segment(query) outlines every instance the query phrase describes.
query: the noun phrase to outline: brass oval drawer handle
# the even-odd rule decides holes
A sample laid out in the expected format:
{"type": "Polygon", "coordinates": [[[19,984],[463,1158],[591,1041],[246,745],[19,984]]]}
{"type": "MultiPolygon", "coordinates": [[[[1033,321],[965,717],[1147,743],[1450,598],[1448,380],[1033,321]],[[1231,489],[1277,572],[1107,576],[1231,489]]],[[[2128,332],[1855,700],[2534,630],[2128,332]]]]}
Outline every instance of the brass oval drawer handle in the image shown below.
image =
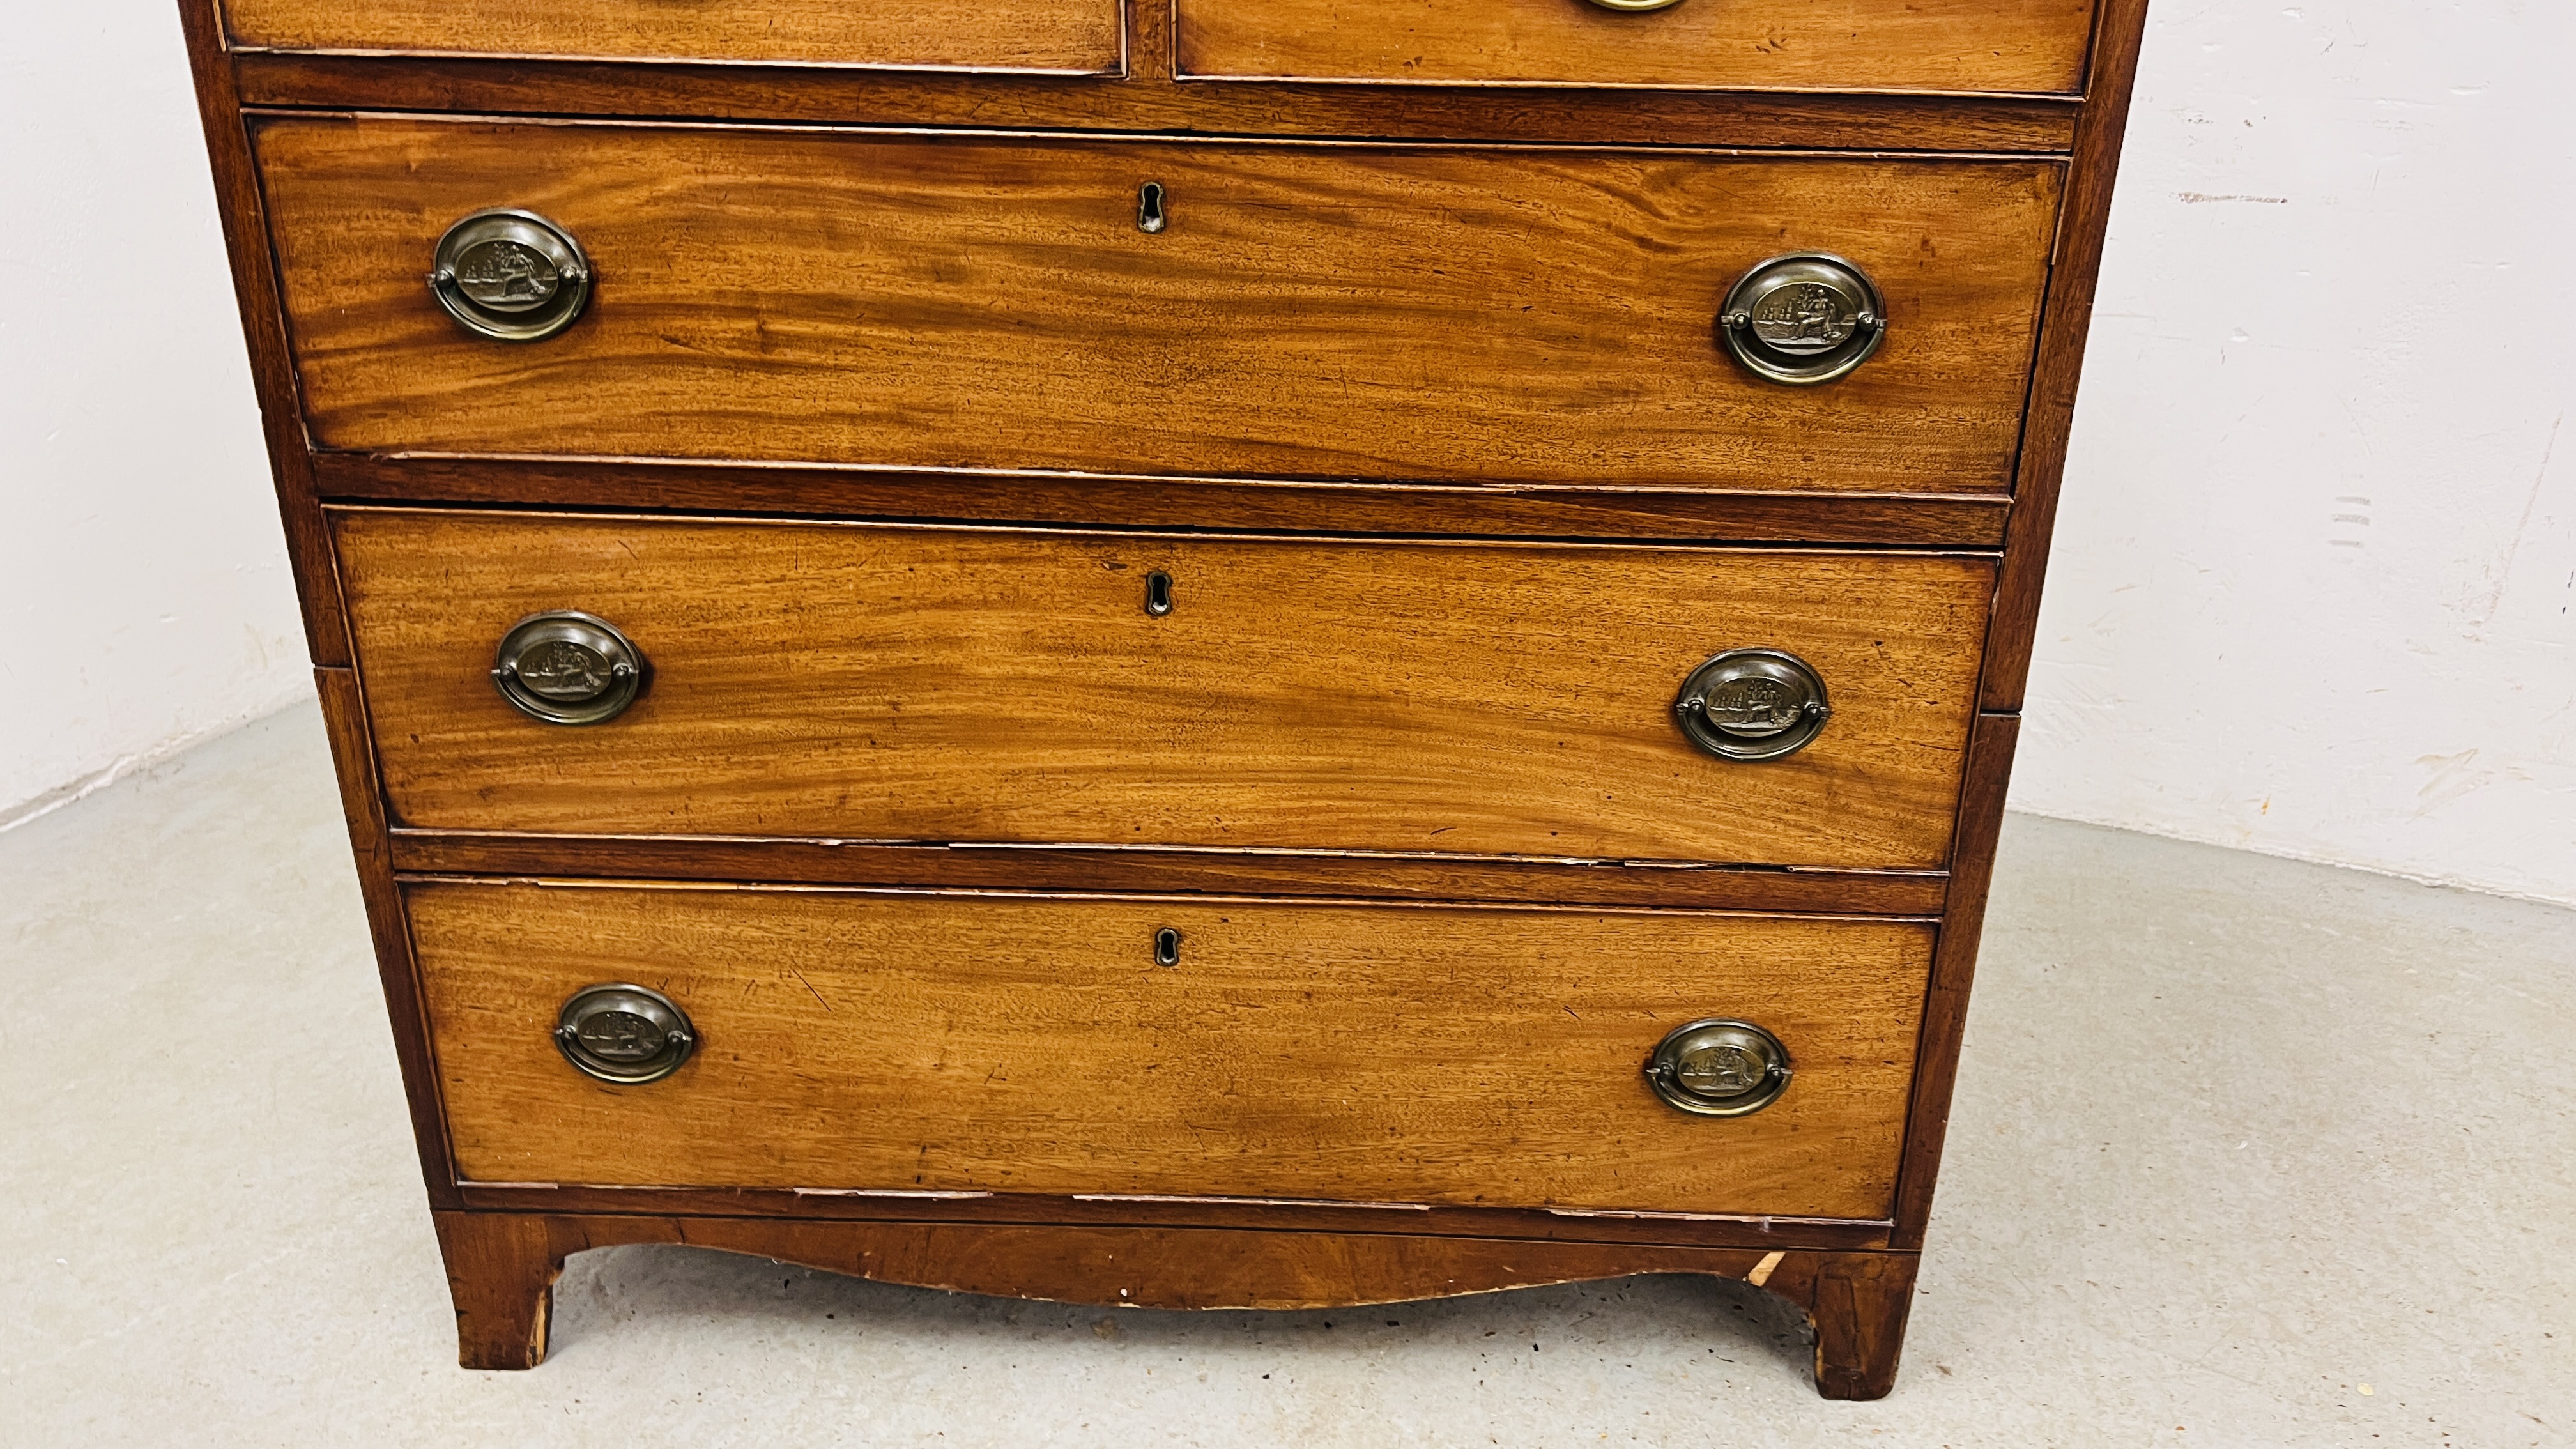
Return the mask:
{"type": "Polygon", "coordinates": [[[1792,1073],[1789,1055],[1777,1037],[1760,1026],[1738,1020],[1711,1017],[1679,1026],[1662,1039],[1644,1068],[1651,1088],[1669,1105],[1695,1115],[1730,1117],[1747,1115],[1767,1107],[1787,1089],[1792,1073]]]}
{"type": "Polygon", "coordinates": [[[575,1068],[599,1080],[624,1084],[648,1083],[672,1075],[693,1054],[699,1040],[685,1012],[674,1001],[656,990],[629,983],[600,983],[576,991],[564,1002],[553,1036],[559,1051],[575,1068]]]}
{"type": "Polygon", "coordinates": [[[1601,8],[1624,13],[1639,13],[1659,10],[1677,4],[1680,0],[1590,0],[1593,4],[1601,8]]]}
{"type": "Polygon", "coordinates": [[[1796,253],[1770,258],[1752,269],[1729,291],[1717,320],[1717,331],[1730,353],[1747,369],[1772,382],[1795,386],[1819,385],[1848,375],[1876,353],[1887,332],[1885,303],[1873,281],[1856,264],[1826,253],[1796,253]]]}
{"type": "Polygon", "coordinates": [[[1779,759],[1807,746],[1822,730],[1833,714],[1823,679],[1814,668],[1794,654],[1772,648],[1741,648],[1725,651],[1704,662],[1685,679],[1674,707],[1679,726],[1690,742],[1707,753],[1732,760],[1755,762],[1779,759]]]}
{"type": "Polygon", "coordinates": [[[579,243],[566,229],[534,213],[515,209],[492,209],[471,214],[452,225],[437,243],[428,282],[440,305],[466,330],[493,340],[530,343],[562,333],[582,314],[591,293],[592,270],[579,243]]]}
{"type": "Polygon", "coordinates": [[[642,692],[646,668],[643,654],[618,630],[601,618],[576,611],[552,611],[523,618],[502,638],[490,676],[502,697],[521,712],[548,724],[585,725],[602,723],[624,712],[642,692]]]}

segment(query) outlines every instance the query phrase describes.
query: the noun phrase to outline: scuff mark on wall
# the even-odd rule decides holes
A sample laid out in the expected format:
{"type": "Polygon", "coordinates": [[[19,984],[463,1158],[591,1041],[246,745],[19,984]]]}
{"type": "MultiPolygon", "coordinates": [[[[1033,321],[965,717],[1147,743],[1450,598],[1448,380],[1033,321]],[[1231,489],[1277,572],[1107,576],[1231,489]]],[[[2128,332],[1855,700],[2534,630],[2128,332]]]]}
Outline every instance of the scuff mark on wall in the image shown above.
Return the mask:
{"type": "Polygon", "coordinates": [[[2562,410],[2552,422],[2539,464],[2517,520],[2508,538],[2503,558],[2496,571],[2494,586],[2483,607],[2470,618],[2472,627],[2483,627],[2492,620],[2503,599],[2515,557],[2519,550],[2545,483],[2565,414],[2562,410]]]}
{"type": "Polygon", "coordinates": [[[2426,813],[2487,784],[2493,773],[2472,769],[2480,752],[2473,748],[2450,756],[2424,756],[2414,763],[2432,768],[2432,775],[2418,790],[2419,814],[2426,813]]]}

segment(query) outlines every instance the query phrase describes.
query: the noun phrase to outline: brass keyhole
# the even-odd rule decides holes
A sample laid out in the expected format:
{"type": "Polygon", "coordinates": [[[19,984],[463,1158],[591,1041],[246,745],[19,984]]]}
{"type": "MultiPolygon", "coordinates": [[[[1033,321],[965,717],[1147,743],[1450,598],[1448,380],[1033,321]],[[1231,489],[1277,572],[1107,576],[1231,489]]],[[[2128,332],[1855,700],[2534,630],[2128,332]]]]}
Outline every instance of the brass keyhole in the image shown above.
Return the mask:
{"type": "Polygon", "coordinates": [[[1148,234],[1156,234],[1165,230],[1168,223],[1164,188],[1160,182],[1148,181],[1140,187],[1137,215],[1137,229],[1148,234]]]}
{"type": "Polygon", "coordinates": [[[1178,965],[1183,934],[1175,928],[1165,927],[1157,930],[1154,939],[1154,959],[1157,966],[1169,968],[1178,965]]]}
{"type": "Polygon", "coordinates": [[[1148,614],[1157,617],[1166,616],[1174,610],[1173,582],[1169,574],[1159,569],[1148,573],[1146,577],[1146,596],[1145,609],[1148,614]]]}

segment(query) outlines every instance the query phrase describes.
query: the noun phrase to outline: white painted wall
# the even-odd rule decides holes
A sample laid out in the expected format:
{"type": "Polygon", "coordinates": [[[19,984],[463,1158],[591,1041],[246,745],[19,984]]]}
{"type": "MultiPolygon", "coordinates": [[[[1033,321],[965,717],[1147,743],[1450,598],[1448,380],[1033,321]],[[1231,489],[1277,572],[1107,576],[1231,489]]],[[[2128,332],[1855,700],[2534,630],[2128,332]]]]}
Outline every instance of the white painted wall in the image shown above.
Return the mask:
{"type": "Polygon", "coordinates": [[[309,692],[310,680],[175,11],[169,0],[85,0],[85,4],[12,6],[0,36],[0,477],[0,826],[309,692]]]}
{"type": "MultiPolygon", "coordinates": [[[[2576,437],[2550,450],[2576,400],[2576,116],[2563,70],[2576,29],[2562,0],[2165,1],[2153,20],[2094,334],[2014,799],[2020,808],[2576,903],[2576,437]]],[[[308,681],[175,22],[167,0],[22,7],[0,41],[0,437],[0,818],[300,695],[308,681]]]]}
{"type": "Polygon", "coordinates": [[[2576,328],[2576,9],[2559,0],[2335,0],[2159,0],[2144,58],[2072,450],[2012,801],[2028,810],[2567,902],[2576,898],[2576,328]]]}

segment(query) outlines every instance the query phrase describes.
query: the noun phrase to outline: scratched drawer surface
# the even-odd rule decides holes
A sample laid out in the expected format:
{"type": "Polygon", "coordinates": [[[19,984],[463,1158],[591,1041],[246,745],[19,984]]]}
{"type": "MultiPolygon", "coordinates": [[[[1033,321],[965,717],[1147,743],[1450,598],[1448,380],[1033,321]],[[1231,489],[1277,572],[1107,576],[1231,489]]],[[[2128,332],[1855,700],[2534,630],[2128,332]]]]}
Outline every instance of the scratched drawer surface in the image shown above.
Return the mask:
{"type": "MultiPolygon", "coordinates": [[[[1991,561],[1973,556],[1557,544],[1328,541],[895,526],[354,509],[333,516],[370,722],[395,825],[427,829],[1370,850],[1934,869],[1946,862],[1992,578],[1991,561]],[[590,681],[630,701],[604,723],[548,723],[514,705],[493,674],[507,660],[541,673],[546,650],[506,640],[521,620],[561,610],[598,620],[635,652],[627,679],[590,681]],[[1764,748],[1804,738],[1792,754],[1752,761],[1680,705],[1703,665],[1746,649],[1784,652],[1815,675],[1824,722],[1782,720],[1764,748]]],[[[1766,691],[1795,711],[1777,683],[1700,688],[1702,700],[1766,691]]]]}
{"type": "Polygon", "coordinates": [[[1646,11],[1588,0],[1419,0],[1398,6],[1350,0],[1177,0],[1176,23],[1181,73],[1209,78],[1338,79],[1421,84],[1545,84],[1808,91],[2071,93],[2081,87],[2095,0],[1684,0],[1646,11]]]}
{"type": "Polygon", "coordinates": [[[614,60],[747,62],[904,68],[1113,73],[1122,68],[1122,12],[1117,0],[909,0],[899,5],[839,3],[835,0],[773,0],[762,5],[671,3],[666,0],[223,0],[228,30],[239,49],[614,60]]]}
{"type": "Polygon", "coordinates": [[[406,888],[457,1169],[469,1181],[883,1191],[1168,1194],[1870,1218],[1888,1212],[1933,932],[1925,923],[1479,908],[432,882],[406,888]],[[1758,1111],[1722,1118],[1675,1110],[1651,1088],[1643,1068],[1667,1033],[1715,1017],[1765,1030],[1786,1053],[1786,1085],[1758,1111]],[[554,1038],[574,993],[610,982],[657,991],[677,1012],[695,1048],[668,1077],[635,1085],[594,1080],[554,1038]]]}
{"type": "Polygon", "coordinates": [[[865,467],[1912,493],[1999,493],[2008,490],[2054,224],[2060,165],[2048,160],[1829,158],[1587,150],[1051,139],[376,118],[264,120],[256,142],[310,432],[327,451],[812,462],[865,467]],[[540,216],[587,259],[577,313],[543,341],[500,341],[468,331],[424,284],[452,227],[495,206],[540,216]],[[1876,287],[1823,318],[1829,336],[1853,338],[1863,310],[1884,335],[1857,370],[1821,386],[1782,386],[1736,361],[1720,317],[1740,281],[1782,253],[1844,257],[1876,287]]]}

